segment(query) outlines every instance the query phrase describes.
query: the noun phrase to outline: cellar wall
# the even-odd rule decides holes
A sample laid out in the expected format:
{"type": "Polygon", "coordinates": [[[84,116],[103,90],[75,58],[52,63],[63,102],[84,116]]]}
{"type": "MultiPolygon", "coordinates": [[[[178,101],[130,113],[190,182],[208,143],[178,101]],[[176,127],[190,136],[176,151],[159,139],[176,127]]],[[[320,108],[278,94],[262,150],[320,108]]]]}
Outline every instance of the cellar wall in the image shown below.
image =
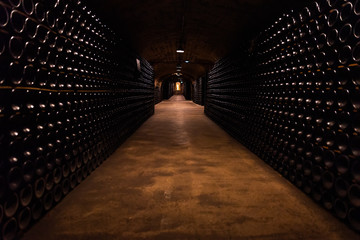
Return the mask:
{"type": "Polygon", "coordinates": [[[4,239],[11,239],[26,229],[56,204],[73,189],[107,158],[128,137],[148,118],[154,113],[154,90],[153,69],[147,61],[136,54],[81,1],[29,0],[2,0],[0,4],[0,183],[0,228],[4,239]]]}
{"type": "Polygon", "coordinates": [[[210,72],[206,94],[205,113],[248,148],[308,195],[331,211],[339,218],[349,223],[355,230],[360,230],[360,124],[360,68],[358,64],[360,57],[360,20],[360,4],[356,1],[321,1],[320,5],[316,2],[302,11],[285,14],[257,37],[249,51],[236,54],[219,60],[210,72]]]}

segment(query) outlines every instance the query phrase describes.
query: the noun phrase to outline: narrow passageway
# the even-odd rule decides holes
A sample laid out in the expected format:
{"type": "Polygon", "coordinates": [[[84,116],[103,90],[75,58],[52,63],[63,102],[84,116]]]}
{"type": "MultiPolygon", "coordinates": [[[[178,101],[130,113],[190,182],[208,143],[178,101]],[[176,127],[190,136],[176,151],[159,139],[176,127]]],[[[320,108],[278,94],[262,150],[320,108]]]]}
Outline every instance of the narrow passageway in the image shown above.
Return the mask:
{"type": "Polygon", "coordinates": [[[357,235],[311,199],[250,152],[204,115],[202,107],[184,99],[178,95],[155,106],[155,114],[147,121],[108,159],[81,184],[28,231],[22,238],[28,240],[47,239],[223,239],[357,239],[357,235]]]}
{"type": "Polygon", "coordinates": [[[172,96],[169,100],[170,101],[185,101],[185,97],[182,95],[176,95],[172,96]]]}

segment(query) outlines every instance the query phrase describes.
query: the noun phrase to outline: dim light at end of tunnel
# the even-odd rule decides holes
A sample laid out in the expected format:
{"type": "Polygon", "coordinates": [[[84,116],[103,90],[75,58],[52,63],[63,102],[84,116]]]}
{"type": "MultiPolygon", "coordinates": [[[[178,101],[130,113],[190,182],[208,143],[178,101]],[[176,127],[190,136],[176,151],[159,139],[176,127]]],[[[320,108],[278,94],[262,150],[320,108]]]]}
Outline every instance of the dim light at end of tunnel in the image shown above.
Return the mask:
{"type": "Polygon", "coordinates": [[[180,91],[181,89],[180,82],[176,82],[176,91],[180,91]]]}

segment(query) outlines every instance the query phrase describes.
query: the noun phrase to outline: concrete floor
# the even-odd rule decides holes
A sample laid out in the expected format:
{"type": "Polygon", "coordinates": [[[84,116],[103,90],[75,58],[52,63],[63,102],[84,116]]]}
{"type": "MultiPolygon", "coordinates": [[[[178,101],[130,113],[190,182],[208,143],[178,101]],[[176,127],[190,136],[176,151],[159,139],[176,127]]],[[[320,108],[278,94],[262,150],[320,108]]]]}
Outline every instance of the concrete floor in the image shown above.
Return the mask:
{"type": "Polygon", "coordinates": [[[360,239],[360,235],[355,233],[308,197],[226,133],[204,115],[203,108],[189,101],[185,101],[178,95],[168,101],[164,101],[156,106],[156,113],[107,160],[73,191],[24,235],[23,240],[48,239],[71,239],[81,240],[116,239],[246,239],[252,240],[309,239],[360,239]]]}

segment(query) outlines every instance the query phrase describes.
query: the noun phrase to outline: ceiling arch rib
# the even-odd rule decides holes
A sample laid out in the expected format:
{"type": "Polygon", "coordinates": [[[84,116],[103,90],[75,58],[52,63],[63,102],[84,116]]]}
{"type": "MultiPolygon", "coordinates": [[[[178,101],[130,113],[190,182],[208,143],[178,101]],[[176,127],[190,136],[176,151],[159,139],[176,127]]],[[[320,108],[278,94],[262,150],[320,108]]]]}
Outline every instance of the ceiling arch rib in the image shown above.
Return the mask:
{"type": "Polygon", "coordinates": [[[172,75],[176,73],[180,73],[184,75],[187,75],[189,78],[196,79],[202,76],[211,68],[212,64],[210,63],[206,64],[204,63],[200,64],[194,63],[188,62],[190,63],[184,63],[186,62],[181,63],[181,71],[177,71],[178,63],[173,62],[175,63],[152,63],[153,67],[154,67],[155,77],[156,80],[160,81],[162,80],[164,76],[172,75]]]}

